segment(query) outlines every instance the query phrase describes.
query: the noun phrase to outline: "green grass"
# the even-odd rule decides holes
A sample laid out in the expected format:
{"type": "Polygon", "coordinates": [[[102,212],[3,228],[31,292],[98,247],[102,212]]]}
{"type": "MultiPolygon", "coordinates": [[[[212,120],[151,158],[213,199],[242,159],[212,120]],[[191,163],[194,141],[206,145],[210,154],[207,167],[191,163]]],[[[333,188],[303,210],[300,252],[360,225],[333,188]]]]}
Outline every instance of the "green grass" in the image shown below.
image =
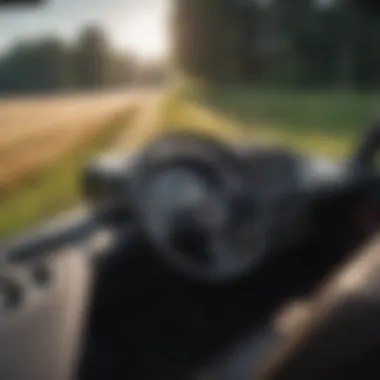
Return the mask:
{"type": "Polygon", "coordinates": [[[274,90],[262,90],[227,88],[216,91],[206,91],[199,96],[202,103],[214,108],[221,109],[244,122],[269,122],[296,131],[325,133],[339,135],[354,135],[360,132],[364,126],[380,107],[380,94],[368,93],[346,93],[330,91],[296,91],[274,90]]]}
{"type": "Polygon", "coordinates": [[[280,143],[306,153],[314,153],[332,156],[347,156],[353,149],[358,137],[363,133],[364,128],[374,115],[380,104],[380,94],[356,94],[322,91],[300,91],[268,90],[237,87],[227,87],[209,90],[198,86],[178,89],[172,93],[167,103],[166,120],[167,124],[182,125],[203,125],[206,130],[213,130],[217,135],[228,130],[228,135],[233,136],[232,128],[243,139],[259,139],[267,137],[280,143]]]}
{"type": "Polygon", "coordinates": [[[85,143],[77,146],[71,151],[63,157],[54,165],[37,174],[32,178],[20,184],[14,189],[10,195],[0,200],[0,237],[4,237],[17,232],[30,226],[63,210],[68,207],[76,204],[80,199],[80,179],[83,168],[90,158],[101,151],[114,142],[121,131],[125,128],[133,110],[124,110],[113,117],[102,130],[102,132],[85,143]]]}

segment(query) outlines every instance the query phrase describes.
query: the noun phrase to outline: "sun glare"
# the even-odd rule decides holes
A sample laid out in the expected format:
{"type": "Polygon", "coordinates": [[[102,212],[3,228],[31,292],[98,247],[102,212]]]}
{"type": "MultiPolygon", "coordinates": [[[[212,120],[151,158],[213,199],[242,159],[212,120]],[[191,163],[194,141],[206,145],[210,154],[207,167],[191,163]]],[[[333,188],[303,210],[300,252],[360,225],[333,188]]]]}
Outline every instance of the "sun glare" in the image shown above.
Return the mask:
{"type": "Polygon", "coordinates": [[[136,16],[125,31],[119,36],[119,42],[141,58],[142,59],[155,59],[164,58],[168,52],[168,39],[167,14],[162,9],[159,13],[157,10],[151,11],[142,12],[136,16]]]}

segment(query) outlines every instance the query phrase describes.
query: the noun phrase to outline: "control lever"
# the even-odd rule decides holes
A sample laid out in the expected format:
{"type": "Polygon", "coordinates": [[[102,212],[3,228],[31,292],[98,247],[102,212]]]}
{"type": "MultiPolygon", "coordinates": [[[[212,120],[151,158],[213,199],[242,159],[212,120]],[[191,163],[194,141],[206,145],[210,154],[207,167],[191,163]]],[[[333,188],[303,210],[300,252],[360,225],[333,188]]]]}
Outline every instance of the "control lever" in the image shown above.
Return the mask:
{"type": "Polygon", "coordinates": [[[66,246],[85,239],[100,226],[101,218],[97,215],[91,212],[85,211],[73,212],[58,220],[41,226],[20,237],[9,240],[11,241],[2,242],[0,249],[0,253],[8,263],[20,263],[49,253],[66,246]]]}

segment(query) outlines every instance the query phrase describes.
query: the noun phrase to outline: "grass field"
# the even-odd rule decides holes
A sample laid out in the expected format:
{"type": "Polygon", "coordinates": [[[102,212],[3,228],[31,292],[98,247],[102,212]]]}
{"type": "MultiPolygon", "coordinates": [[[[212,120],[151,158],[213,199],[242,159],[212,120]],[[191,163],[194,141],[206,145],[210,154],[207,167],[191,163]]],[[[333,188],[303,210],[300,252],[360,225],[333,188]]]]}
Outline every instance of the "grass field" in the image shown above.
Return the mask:
{"type": "Polygon", "coordinates": [[[126,127],[133,110],[133,105],[126,94],[97,95],[93,96],[58,98],[0,101],[0,127],[1,131],[0,148],[0,238],[28,227],[43,218],[49,217],[78,201],[81,170],[89,158],[106,148],[115,141],[126,127]]]}
{"type": "Polygon", "coordinates": [[[227,88],[223,90],[205,92],[198,96],[203,103],[215,108],[222,109],[226,112],[244,122],[271,122],[272,124],[285,126],[289,130],[300,132],[313,132],[340,135],[354,135],[360,130],[364,123],[380,109],[380,93],[345,93],[333,91],[314,91],[300,90],[296,91],[274,90],[263,90],[227,88]]]}
{"type": "Polygon", "coordinates": [[[347,94],[332,92],[286,91],[255,90],[244,88],[230,88],[212,90],[177,90],[168,97],[161,119],[161,129],[197,127],[201,130],[229,139],[246,140],[270,140],[293,148],[304,153],[319,154],[336,157],[348,156],[355,147],[356,142],[380,105],[380,94],[347,94]]]}
{"type": "Polygon", "coordinates": [[[128,133],[128,138],[123,139],[121,148],[135,149],[162,133],[174,130],[190,130],[208,134],[225,140],[266,142],[284,145],[306,154],[336,157],[345,157],[352,153],[358,140],[380,105],[380,94],[347,94],[335,92],[283,91],[256,90],[247,88],[221,88],[212,91],[203,89],[186,87],[173,89],[159,102],[151,103],[151,107],[141,114],[137,128],[131,128],[128,133]]]}

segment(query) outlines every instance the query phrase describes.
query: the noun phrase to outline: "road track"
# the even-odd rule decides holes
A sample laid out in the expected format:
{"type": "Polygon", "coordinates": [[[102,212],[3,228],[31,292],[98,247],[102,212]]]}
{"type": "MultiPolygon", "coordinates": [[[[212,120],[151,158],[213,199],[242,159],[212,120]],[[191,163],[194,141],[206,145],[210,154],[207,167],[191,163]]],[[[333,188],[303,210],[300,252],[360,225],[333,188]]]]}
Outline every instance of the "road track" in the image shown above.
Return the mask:
{"type": "Polygon", "coordinates": [[[44,97],[13,99],[0,99],[0,190],[20,180],[24,176],[54,162],[63,154],[98,132],[104,126],[106,122],[119,112],[133,106],[141,94],[135,91],[130,92],[106,93],[64,96],[60,97],[44,97]]]}

